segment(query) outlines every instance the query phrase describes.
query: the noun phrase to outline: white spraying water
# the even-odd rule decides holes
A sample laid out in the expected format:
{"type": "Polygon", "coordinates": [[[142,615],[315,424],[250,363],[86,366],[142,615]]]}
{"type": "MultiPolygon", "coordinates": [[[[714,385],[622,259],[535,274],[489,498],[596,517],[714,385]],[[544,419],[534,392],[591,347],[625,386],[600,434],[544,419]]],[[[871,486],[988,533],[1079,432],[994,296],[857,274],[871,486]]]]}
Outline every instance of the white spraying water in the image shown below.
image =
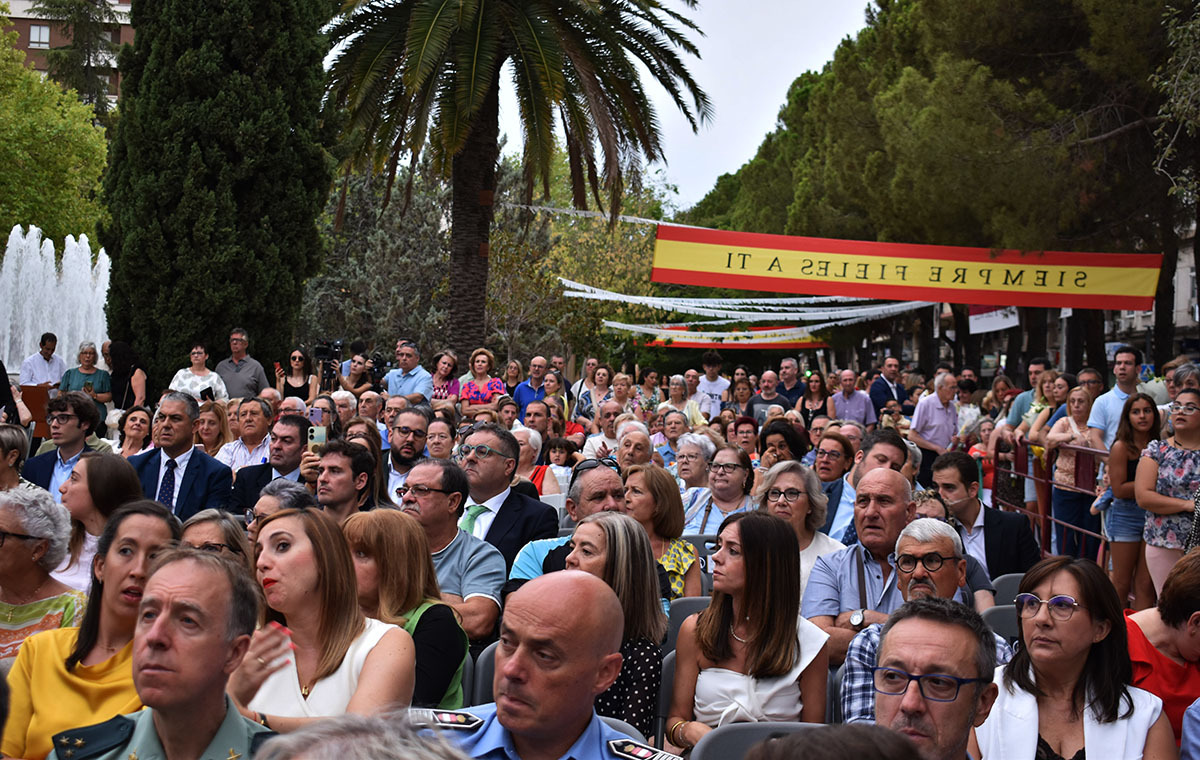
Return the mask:
{"type": "Polygon", "coordinates": [[[16,375],[23,359],[38,350],[38,341],[43,332],[54,332],[58,338],[57,352],[69,367],[77,366],[77,348],[82,341],[93,341],[98,347],[108,338],[104,310],[110,279],[110,260],[102,248],[97,255],[94,265],[87,235],[81,235],[77,241],[71,235],[66,238],[60,267],[56,267],[53,241],[42,240],[41,230],[32,226],[26,234],[18,224],[11,230],[0,272],[0,356],[9,372],[16,375]]]}

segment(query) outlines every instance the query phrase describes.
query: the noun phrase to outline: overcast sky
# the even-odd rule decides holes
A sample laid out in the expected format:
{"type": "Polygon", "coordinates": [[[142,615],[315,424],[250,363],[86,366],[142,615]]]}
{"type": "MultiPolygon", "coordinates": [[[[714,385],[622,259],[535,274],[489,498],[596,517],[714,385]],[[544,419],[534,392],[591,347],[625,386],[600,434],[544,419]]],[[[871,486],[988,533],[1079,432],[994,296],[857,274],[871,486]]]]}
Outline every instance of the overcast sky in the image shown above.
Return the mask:
{"type": "MultiPolygon", "coordinates": [[[[658,107],[667,162],[666,179],[678,187],[677,205],[683,210],[705,196],[722,173],[733,172],[750,159],[766,134],[774,129],[778,112],[785,101],[788,87],[801,72],[820,69],[831,57],[838,43],[864,26],[865,0],[703,0],[692,16],[706,36],[693,38],[700,50],[702,59],[685,59],[695,79],[707,93],[714,106],[713,119],[695,134],[658,85],[648,82],[647,88],[658,107]]],[[[520,132],[512,90],[506,87],[501,100],[501,129],[509,135],[508,151],[519,154],[520,132]]]]}

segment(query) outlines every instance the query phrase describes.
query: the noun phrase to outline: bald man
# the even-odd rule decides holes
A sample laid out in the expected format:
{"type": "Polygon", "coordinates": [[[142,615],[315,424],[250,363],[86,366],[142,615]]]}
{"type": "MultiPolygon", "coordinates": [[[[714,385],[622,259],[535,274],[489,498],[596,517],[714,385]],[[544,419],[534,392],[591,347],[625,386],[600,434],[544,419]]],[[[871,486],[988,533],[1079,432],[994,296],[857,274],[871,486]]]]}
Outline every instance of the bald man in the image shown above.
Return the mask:
{"type": "Polygon", "coordinates": [[[500,626],[501,636],[496,655],[493,691],[497,702],[467,711],[483,722],[450,735],[471,758],[498,760],[570,757],[579,760],[597,760],[622,757],[609,744],[627,745],[629,739],[604,723],[593,710],[594,699],[614,683],[621,669],[622,608],[613,590],[601,580],[582,571],[568,570],[535,578],[509,597],[500,626]]]}
{"type": "Polygon", "coordinates": [[[889,560],[900,534],[916,512],[910,485],[901,473],[885,466],[866,472],[857,485],[854,504],[854,520],[858,541],[842,550],[818,558],[804,590],[801,614],[830,634],[830,662],[841,663],[851,640],[867,625],[886,622],[888,615],[904,602],[889,560]]]}

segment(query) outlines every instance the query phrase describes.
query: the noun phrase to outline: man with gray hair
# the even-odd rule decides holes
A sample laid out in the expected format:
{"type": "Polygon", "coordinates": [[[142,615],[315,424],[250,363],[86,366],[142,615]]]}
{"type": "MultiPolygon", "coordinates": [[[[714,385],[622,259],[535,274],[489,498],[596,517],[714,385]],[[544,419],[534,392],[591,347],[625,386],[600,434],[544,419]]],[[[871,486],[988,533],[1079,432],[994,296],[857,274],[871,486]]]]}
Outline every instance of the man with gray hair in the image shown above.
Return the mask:
{"type": "Polygon", "coordinates": [[[907,437],[922,450],[923,459],[917,479],[922,487],[929,488],[932,483],[932,463],[938,456],[947,452],[958,440],[958,412],[953,400],[957,394],[957,380],[952,372],[938,374],[934,382],[934,393],[927,395],[918,401],[907,437]]]}
{"type": "Polygon", "coordinates": [[[878,665],[872,672],[872,686],[875,692],[875,723],[904,734],[915,743],[923,760],[961,760],[968,757],[967,748],[972,728],[980,726],[987,718],[998,695],[998,687],[993,682],[996,663],[995,636],[977,613],[951,601],[934,597],[926,597],[907,602],[891,616],[882,630],[877,659],[878,665]]]}
{"type": "Polygon", "coordinates": [[[345,390],[337,390],[330,394],[334,402],[338,417],[343,427],[347,425],[350,419],[354,417],[357,412],[358,400],[352,392],[345,390]]]}
{"type": "Polygon", "coordinates": [[[617,440],[616,458],[622,468],[626,468],[636,465],[650,464],[654,449],[651,443],[648,429],[642,422],[630,421],[622,424],[618,431],[617,440]]]}
{"type": "Polygon", "coordinates": [[[149,575],[139,605],[133,640],[132,674],[134,686],[146,709],[88,727],[55,734],[49,759],[122,760],[126,758],[239,758],[252,756],[261,742],[272,735],[262,716],[258,722],[244,717],[225,690],[230,681],[259,681],[270,666],[257,657],[244,662],[258,618],[258,587],[244,570],[220,556],[189,549],[171,549],[159,558],[149,575]]]}
{"type": "Polygon", "coordinates": [[[265,743],[255,756],[255,760],[299,760],[321,758],[336,758],[340,760],[469,760],[466,756],[442,737],[419,734],[409,723],[432,711],[412,710],[407,715],[386,715],[370,716],[348,713],[334,717],[325,717],[294,731],[276,736],[265,743]]]}
{"type": "Polygon", "coordinates": [[[185,393],[171,392],[163,396],[153,422],[157,432],[158,447],[128,459],[140,478],[145,496],[164,505],[182,520],[208,508],[225,509],[231,496],[232,472],[230,468],[193,446],[194,434],[198,424],[199,406],[195,398],[185,393]]]}
{"type": "Polygon", "coordinates": [[[248,354],[248,333],[240,326],[231,330],[229,341],[231,356],[217,363],[215,370],[224,383],[230,398],[254,398],[264,389],[273,385],[268,379],[262,365],[248,354]]]}
{"type": "MultiPolygon", "coordinates": [[[[967,588],[967,563],[959,534],[948,524],[936,519],[918,518],[905,527],[896,543],[894,559],[898,586],[904,601],[934,597],[953,600],[970,605],[973,599],[967,588]]],[[[843,721],[847,723],[859,721],[874,722],[875,698],[873,676],[883,625],[876,623],[865,628],[850,642],[843,670],[842,691],[843,721]]],[[[1001,663],[1007,663],[1013,653],[1003,637],[993,634],[996,659],[1001,663]]]]}
{"type": "Polygon", "coordinates": [[[307,415],[308,408],[304,400],[294,396],[284,398],[280,403],[279,412],[280,416],[287,414],[295,414],[303,416],[307,415]]]}
{"type": "Polygon", "coordinates": [[[258,499],[252,509],[246,510],[245,515],[247,530],[252,543],[257,539],[258,525],[267,517],[285,509],[321,508],[315,496],[305,485],[289,480],[280,478],[271,481],[261,489],[258,499]]]}
{"type": "Polygon", "coordinates": [[[663,430],[662,434],[665,441],[662,445],[658,446],[657,450],[662,457],[665,466],[675,464],[680,437],[691,431],[687,415],[676,409],[669,409],[662,417],[663,430]]]}

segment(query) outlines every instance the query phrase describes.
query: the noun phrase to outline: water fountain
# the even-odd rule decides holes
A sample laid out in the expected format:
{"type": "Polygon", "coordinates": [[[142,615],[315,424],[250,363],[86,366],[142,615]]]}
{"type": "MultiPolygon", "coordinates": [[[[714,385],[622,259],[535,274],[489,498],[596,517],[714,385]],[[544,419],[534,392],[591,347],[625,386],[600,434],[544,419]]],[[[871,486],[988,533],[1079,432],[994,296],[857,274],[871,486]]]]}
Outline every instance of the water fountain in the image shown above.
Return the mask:
{"type": "Polygon", "coordinates": [[[58,352],[69,367],[76,366],[76,349],[85,339],[99,345],[108,338],[104,309],[109,286],[110,260],[102,248],[96,256],[94,265],[87,235],[66,238],[60,265],[56,264],[54,243],[43,239],[39,228],[31,226],[26,234],[18,224],[11,230],[0,272],[0,356],[9,372],[15,376],[24,358],[36,351],[41,333],[52,332],[58,336],[58,352]]]}

